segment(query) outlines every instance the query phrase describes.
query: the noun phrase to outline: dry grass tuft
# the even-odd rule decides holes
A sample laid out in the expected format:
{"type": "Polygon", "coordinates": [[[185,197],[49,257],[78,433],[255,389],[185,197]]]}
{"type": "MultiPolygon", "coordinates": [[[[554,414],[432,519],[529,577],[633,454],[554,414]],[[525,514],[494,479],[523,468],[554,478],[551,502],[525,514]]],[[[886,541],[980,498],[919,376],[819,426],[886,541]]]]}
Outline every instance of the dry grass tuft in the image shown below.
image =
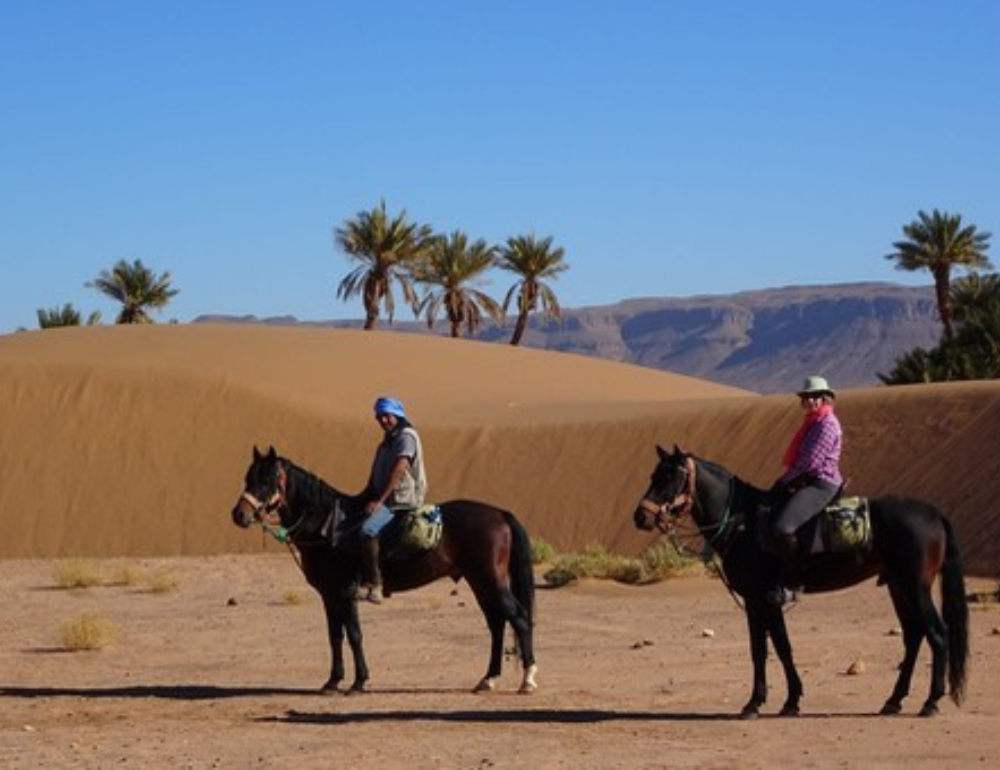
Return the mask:
{"type": "Polygon", "coordinates": [[[147,588],[153,593],[161,594],[170,592],[178,588],[181,579],[175,574],[165,570],[161,570],[150,575],[146,579],[147,588]]]}
{"type": "Polygon", "coordinates": [[[61,636],[63,647],[71,651],[84,651],[101,649],[114,641],[116,637],[116,630],[110,622],[95,613],[87,613],[74,620],[63,623],[61,636]]]}
{"type": "Polygon", "coordinates": [[[132,587],[142,585],[146,578],[144,571],[134,564],[127,562],[116,564],[108,583],[109,585],[120,586],[128,586],[132,587]]]}
{"type": "Polygon", "coordinates": [[[283,602],[288,605],[300,605],[303,600],[301,594],[297,589],[291,588],[287,588],[283,591],[282,598],[283,602]]]}
{"type": "Polygon", "coordinates": [[[100,571],[97,565],[90,561],[81,559],[72,559],[58,562],[54,570],[54,577],[57,587],[67,589],[89,588],[98,585],[102,582],[100,571]]]}

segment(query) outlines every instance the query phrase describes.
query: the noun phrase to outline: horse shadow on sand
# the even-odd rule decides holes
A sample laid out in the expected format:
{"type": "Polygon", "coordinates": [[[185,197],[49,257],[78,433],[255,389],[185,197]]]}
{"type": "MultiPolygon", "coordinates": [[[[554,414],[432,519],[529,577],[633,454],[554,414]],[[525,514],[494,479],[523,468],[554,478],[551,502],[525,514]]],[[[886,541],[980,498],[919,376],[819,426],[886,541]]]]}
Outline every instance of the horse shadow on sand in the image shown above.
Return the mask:
{"type": "MultiPolygon", "coordinates": [[[[300,710],[290,709],[278,714],[247,717],[252,721],[265,724],[331,725],[426,722],[485,724],[596,724],[620,722],[714,722],[743,721],[739,713],[725,712],[655,711],[573,708],[506,708],[502,706],[503,696],[483,698],[484,709],[395,709],[379,711],[300,710]]],[[[265,686],[226,686],[199,684],[176,684],[172,685],[142,685],[99,687],[58,687],[0,686],[0,699],[40,700],[66,697],[97,701],[141,699],[188,702],[284,697],[308,697],[331,705],[349,703],[352,699],[343,694],[319,694],[315,689],[265,686]]],[[[378,690],[361,697],[368,703],[380,695],[424,696],[468,694],[467,690],[439,688],[423,689],[394,689],[378,690]]],[[[875,712],[836,713],[801,714],[797,719],[852,719],[878,716],[875,712]]],[[[780,718],[778,714],[761,714],[760,719],[780,718]]]]}

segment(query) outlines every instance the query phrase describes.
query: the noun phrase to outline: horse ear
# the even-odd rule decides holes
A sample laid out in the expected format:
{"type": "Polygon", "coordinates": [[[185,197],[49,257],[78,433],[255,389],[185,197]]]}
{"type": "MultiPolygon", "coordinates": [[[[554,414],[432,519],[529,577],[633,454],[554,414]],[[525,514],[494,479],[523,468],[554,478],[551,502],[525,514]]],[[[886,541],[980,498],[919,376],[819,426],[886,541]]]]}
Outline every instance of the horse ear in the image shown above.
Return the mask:
{"type": "Polygon", "coordinates": [[[685,455],[685,453],[675,442],[674,447],[674,454],[679,457],[681,457],[685,455]]]}
{"type": "Polygon", "coordinates": [[[670,455],[668,453],[661,445],[657,444],[656,449],[659,457],[662,462],[668,460],[670,455]]]}
{"type": "Polygon", "coordinates": [[[255,462],[259,460],[260,460],[261,456],[262,456],[256,445],[254,445],[253,450],[253,458],[255,462]]]}
{"type": "Polygon", "coordinates": [[[268,455],[267,455],[269,459],[275,459],[277,456],[275,449],[273,445],[272,444],[269,448],[268,455]]]}

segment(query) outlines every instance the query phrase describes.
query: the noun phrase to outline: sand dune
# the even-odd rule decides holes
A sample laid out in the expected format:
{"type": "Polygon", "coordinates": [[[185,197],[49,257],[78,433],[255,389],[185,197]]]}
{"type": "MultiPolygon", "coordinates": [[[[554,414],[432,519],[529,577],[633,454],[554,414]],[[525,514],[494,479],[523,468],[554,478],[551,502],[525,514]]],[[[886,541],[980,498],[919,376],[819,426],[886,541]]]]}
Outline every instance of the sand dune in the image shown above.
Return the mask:
{"type": "MultiPolygon", "coordinates": [[[[793,398],[758,395],[686,377],[599,360],[500,345],[386,332],[202,325],[52,329],[0,337],[0,522],[4,529],[0,557],[195,555],[270,550],[278,547],[232,526],[228,515],[255,444],[275,449],[346,492],[361,489],[379,432],[369,412],[374,396],[389,392],[402,398],[424,437],[435,500],[468,495],[515,510],[531,531],[563,549],[596,542],[634,552],[649,541],[632,528],[630,513],[652,467],[655,443],[677,444],[722,463],[750,482],[766,486],[779,470],[779,456],[800,418],[793,398]]],[[[939,503],[956,521],[971,571],[996,576],[1000,544],[998,432],[1000,428],[1000,382],[843,391],[838,404],[847,438],[844,465],[853,491],[865,494],[906,493],[939,503]]]]}

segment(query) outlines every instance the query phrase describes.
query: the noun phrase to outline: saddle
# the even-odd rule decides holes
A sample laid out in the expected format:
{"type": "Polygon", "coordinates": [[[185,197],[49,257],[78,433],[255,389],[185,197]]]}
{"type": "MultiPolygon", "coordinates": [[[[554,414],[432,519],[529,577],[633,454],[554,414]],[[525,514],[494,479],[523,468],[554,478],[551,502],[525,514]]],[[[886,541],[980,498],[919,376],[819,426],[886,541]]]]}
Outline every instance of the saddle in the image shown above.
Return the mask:
{"type": "MultiPolygon", "coordinates": [[[[801,556],[814,556],[822,554],[839,555],[855,553],[862,557],[871,549],[871,525],[868,498],[860,496],[838,496],[818,514],[814,516],[797,531],[801,556]]],[[[762,518],[765,525],[759,531],[762,550],[772,554],[776,553],[771,532],[771,509],[766,509],[762,518]]]]}

